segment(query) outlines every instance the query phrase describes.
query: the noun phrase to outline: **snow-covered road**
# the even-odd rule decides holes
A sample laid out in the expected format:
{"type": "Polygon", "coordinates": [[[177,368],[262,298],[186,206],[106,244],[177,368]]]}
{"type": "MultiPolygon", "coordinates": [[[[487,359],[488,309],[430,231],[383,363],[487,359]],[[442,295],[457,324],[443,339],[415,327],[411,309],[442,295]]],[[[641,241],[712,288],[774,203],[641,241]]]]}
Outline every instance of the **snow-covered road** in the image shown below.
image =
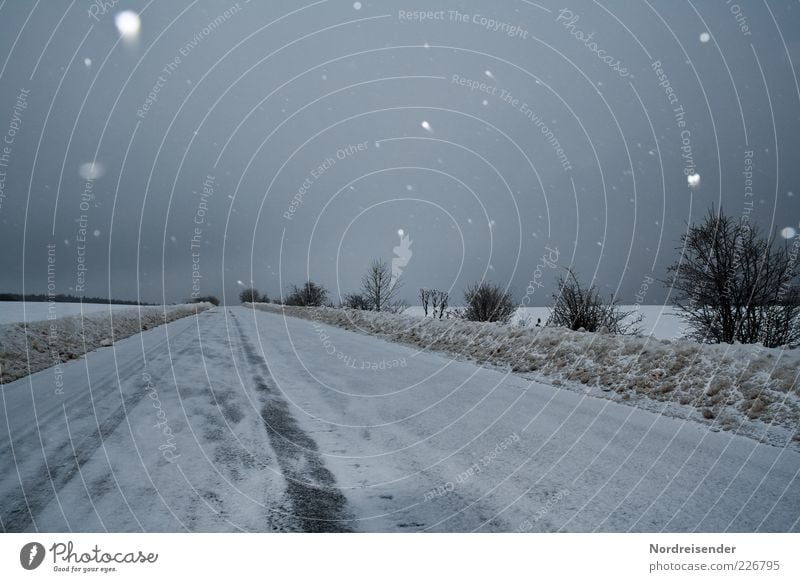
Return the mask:
{"type": "Polygon", "coordinates": [[[153,329],[63,366],[65,394],[55,393],[52,368],[3,386],[0,491],[0,525],[7,531],[236,531],[800,531],[800,454],[727,433],[713,433],[706,427],[546,385],[315,322],[237,307],[218,308],[153,329]]]}

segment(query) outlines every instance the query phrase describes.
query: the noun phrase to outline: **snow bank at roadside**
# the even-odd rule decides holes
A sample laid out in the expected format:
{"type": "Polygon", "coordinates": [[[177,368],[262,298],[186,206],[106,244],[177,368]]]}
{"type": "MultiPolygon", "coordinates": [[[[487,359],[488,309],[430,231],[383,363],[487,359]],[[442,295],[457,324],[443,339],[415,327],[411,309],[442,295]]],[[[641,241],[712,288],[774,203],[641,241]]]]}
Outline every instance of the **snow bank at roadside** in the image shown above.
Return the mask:
{"type": "Polygon", "coordinates": [[[437,350],[520,373],[541,382],[557,385],[664,413],[707,423],[714,429],[728,430],[780,446],[800,443],[800,394],[798,390],[798,374],[800,370],[800,350],[766,349],[757,345],[706,345],[683,340],[661,340],[645,337],[576,332],[563,328],[524,328],[458,320],[444,320],[343,309],[288,307],[266,304],[253,304],[257,309],[310,319],[429,349],[437,350]]]}
{"type": "Polygon", "coordinates": [[[61,302],[51,303],[47,301],[36,302],[28,301],[0,301],[0,325],[12,323],[43,321],[45,320],[98,312],[118,311],[136,309],[135,305],[128,305],[108,303],[79,303],[61,302]]]}
{"type": "MultiPolygon", "coordinates": [[[[625,319],[623,323],[634,323],[635,317],[642,316],[642,320],[634,325],[640,329],[641,335],[650,336],[659,339],[679,339],[685,332],[685,322],[680,316],[680,312],[677,308],[666,305],[623,305],[619,306],[622,311],[631,312],[631,316],[625,319]]],[[[550,316],[550,307],[518,307],[509,323],[513,326],[517,325],[531,327],[535,327],[538,319],[543,326],[550,316]]],[[[402,314],[420,317],[424,316],[423,306],[409,306],[402,314]]]]}
{"type": "Polygon", "coordinates": [[[71,316],[50,320],[0,325],[0,380],[6,383],[61,363],[78,358],[91,350],[110,345],[115,341],[172,321],[204,311],[212,307],[211,303],[199,303],[170,306],[136,307],[121,311],[85,314],[81,316],[71,316]]]}

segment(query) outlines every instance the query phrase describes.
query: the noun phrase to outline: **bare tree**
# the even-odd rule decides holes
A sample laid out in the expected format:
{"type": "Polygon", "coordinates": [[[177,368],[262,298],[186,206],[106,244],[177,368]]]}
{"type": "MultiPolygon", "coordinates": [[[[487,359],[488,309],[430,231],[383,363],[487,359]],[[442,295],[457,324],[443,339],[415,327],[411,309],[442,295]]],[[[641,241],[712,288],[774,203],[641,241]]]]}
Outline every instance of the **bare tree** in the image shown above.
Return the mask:
{"type": "Polygon", "coordinates": [[[420,295],[425,317],[432,311],[432,317],[442,319],[447,309],[449,301],[449,292],[435,289],[420,288],[420,295]]]}
{"type": "Polygon", "coordinates": [[[434,289],[436,290],[432,290],[433,317],[436,318],[442,319],[449,303],[449,293],[446,291],[434,289]]]}
{"type": "Polygon", "coordinates": [[[638,325],[643,319],[642,314],[632,317],[635,311],[623,311],[614,299],[604,300],[594,285],[585,288],[579,281],[573,270],[566,268],[566,275],[559,278],[557,285],[558,290],[554,296],[554,303],[550,310],[550,316],[546,325],[564,326],[574,330],[584,329],[586,331],[595,332],[605,328],[609,333],[620,334],[635,333],[639,331],[638,325]]]}
{"type": "Polygon", "coordinates": [[[431,290],[424,288],[420,288],[419,295],[420,299],[424,312],[424,316],[428,317],[429,308],[429,304],[431,297],[431,290]]]}
{"type": "Polygon", "coordinates": [[[769,348],[800,341],[800,291],[798,285],[797,252],[774,245],[774,239],[763,236],[755,225],[750,224],[749,217],[737,220],[720,212],[716,214],[712,207],[700,225],[692,225],[682,237],[681,259],[667,269],[672,276],[670,283],[677,293],[675,302],[692,331],[688,335],[698,341],[718,343],[760,343],[769,348]]]}
{"type": "Polygon", "coordinates": [[[430,292],[432,308],[433,313],[433,317],[436,318],[439,308],[439,304],[440,298],[439,291],[434,289],[430,292]]]}
{"type": "Polygon", "coordinates": [[[511,294],[503,290],[498,286],[492,283],[484,281],[467,288],[464,294],[465,306],[459,313],[461,317],[474,321],[507,323],[513,315],[516,309],[511,294]]]}
{"type": "Polygon", "coordinates": [[[400,280],[392,281],[391,267],[383,260],[377,259],[372,261],[370,267],[362,278],[362,294],[369,303],[372,310],[377,311],[383,311],[398,312],[405,308],[405,303],[397,301],[397,295],[401,285],[400,280]]]}
{"type": "Polygon", "coordinates": [[[300,287],[292,284],[290,292],[285,302],[286,305],[293,306],[321,306],[327,303],[327,290],[321,285],[309,280],[300,287]]]}

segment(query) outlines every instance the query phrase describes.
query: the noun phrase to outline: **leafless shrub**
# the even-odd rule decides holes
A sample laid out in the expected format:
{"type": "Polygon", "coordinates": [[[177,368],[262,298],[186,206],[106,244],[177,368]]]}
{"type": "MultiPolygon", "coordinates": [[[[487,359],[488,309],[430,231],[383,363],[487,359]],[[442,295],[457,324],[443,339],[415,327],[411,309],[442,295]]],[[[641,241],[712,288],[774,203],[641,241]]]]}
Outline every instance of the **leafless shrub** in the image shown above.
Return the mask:
{"type": "Polygon", "coordinates": [[[629,334],[638,332],[638,324],[644,319],[641,314],[631,318],[635,311],[623,311],[612,298],[605,302],[594,285],[585,288],[579,281],[573,270],[566,268],[566,275],[560,277],[557,285],[558,291],[554,296],[554,303],[550,310],[550,315],[546,325],[567,327],[576,331],[580,329],[591,332],[604,331],[615,334],[629,334]]]}
{"type": "Polygon", "coordinates": [[[290,292],[284,303],[290,306],[321,306],[326,304],[327,300],[327,290],[322,286],[312,281],[308,281],[300,287],[292,284],[290,292]]]}
{"type": "Polygon", "coordinates": [[[352,293],[344,296],[342,306],[347,308],[361,310],[370,310],[371,308],[370,303],[362,293],[352,293]]]}
{"type": "Polygon", "coordinates": [[[254,303],[259,302],[260,296],[258,290],[253,288],[249,288],[241,291],[239,297],[241,303],[254,303]]]}
{"type": "Polygon", "coordinates": [[[484,281],[467,288],[464,295],[465,301],[465,307],[458,312],[462,318],[473,321],[508,323],[516,310],[511,294],[493,283],[484,281]]]}

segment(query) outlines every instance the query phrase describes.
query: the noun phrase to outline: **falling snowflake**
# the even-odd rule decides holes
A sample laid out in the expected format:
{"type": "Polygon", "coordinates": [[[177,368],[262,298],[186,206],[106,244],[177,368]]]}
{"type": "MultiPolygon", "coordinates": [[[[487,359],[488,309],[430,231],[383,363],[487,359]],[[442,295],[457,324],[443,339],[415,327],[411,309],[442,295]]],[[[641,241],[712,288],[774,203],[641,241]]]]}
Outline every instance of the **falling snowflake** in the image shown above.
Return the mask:
{"type": "Polygon", "coordinates": [[[710,35],[708,32],[704,32],[699,35],[699,39],[702,43],[706,43],[710,41],[710,35]]]}
{"type": "Polygon", "coordinates": [[[104,173],[104,168],[102,164],[96,161],[82,164],[79,168],[79,174],[83,179],[88,180],[95,180],[100,178],[104,173]]]}
{"type": "Polygon", "coordinates": [[[115,24],[123,40],[131,42],[138,40],[138,38],[141,26],[141,21],[139,15],[135,12],[128,10],[117,13],[115,19],[115,24]]]}
{"type": "Polygon", "coordinates": [[[790,240],[788,239],[793,239],[796,235],[797,234],[796,230],[792,227],[787,226],[781,230],[781,236],[785,239],[790,240]]]}

